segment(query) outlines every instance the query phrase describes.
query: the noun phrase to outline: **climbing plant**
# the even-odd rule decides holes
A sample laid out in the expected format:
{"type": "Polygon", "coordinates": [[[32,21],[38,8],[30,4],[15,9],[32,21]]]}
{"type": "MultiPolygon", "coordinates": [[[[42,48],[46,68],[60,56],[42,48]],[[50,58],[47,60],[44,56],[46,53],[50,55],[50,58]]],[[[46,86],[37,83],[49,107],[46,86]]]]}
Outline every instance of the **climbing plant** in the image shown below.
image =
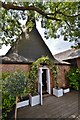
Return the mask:
{"type": "Polygon", "coordinates": [[[28,78],[30,79],[31,83],[31,93],[36,93],[36,81],[38,77],[38,68],[43,65],[48,65],[50,69],[52,72],[52,74],[55,80],[57,80],[56,77],[57,79],[56,75],[57,77],[56,66],[55,67],[54,62],[49,59],[47,55],[46,57],[42,57],[37,60],[36,61],[32,63],[31,68],[28,74],[28,78]]]}

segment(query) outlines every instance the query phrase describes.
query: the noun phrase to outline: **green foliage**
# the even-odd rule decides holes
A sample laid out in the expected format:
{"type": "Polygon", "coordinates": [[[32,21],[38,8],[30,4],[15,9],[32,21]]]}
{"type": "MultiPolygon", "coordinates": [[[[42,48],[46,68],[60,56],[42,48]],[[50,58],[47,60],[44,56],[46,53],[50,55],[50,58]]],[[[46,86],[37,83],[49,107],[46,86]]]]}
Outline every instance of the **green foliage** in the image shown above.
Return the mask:
{"type": "Polygon", "coordinates": [[[57,76],[58,77],[59,70],[59,66],[57,64],[55,67],[54,74],[54,78],[55,82],[54,80],[55,84],[55,87],[58,88],[59,88],[58,82],[59,84],[58,80],[57,76]]]}
{"type": "Polygon", "coordinates": [[[12,109],[15,104],[15,97],[10,95],[11,94],[6,94],[8,93],[4,94],[3,92],[2,97],[2,119],[5,120],[7,116],[7,115],[12,109]]]}
{"type": "Polygon", "coordinates": [[[56,72],[56,68],[53,62],[51,61],[50,60],[47,56],[46,57],[42,57],[40,58],[34,62],[33,63],[31,66],[31,68],[28,74],[28,78],[29,78],[31,82],[30,81],[31,88],[30,86],[31,90],[31,93],[34,94],[36,93],[36,81],[38,77],[38,69],[39,67],[44,65],[48,65],[48,66],[52,72],[52,74],[55,80],[56,80],[56,74],[57,76],[56,72]]]}
{"type": "Polygon", "coordinates": [[[21,32],[21,26],[19,21],[18,20],[20,19],[19,14],[17,11],[9,10],[8,11],[3,8],[0,9],[0,13],[2,16],[0,18],[1,18],[0,21],[1,19],[0,26],[0,38],[2,41],[1,40],[2,45],[5,44],[6,45],[10,44],[11,45],[14,43],[18,36],[21,32]]]}
{"type": "Polygon", "coordinates": [[[15,71],[17,72],[11,73],[6,77],[4,76],[6,76],[6,74],[3,76],[2,77],[5,77],[5,78],[3,78],[3,93],[6,93],[4,92],[8,93],[13,96],[18,96],[23,94],[27,94],[28,90],[28,81],[26,76],[25,73],[24,73],[20,71],[15,71]]]}
{"type": "Polygon", "coordinates": [[[69,80],[70,87],[76,90],[79,90],[80,88],[80,70],[77,68],[72,69],[74,68],[70,69],[70,70],[66,75],[66,76],[69,80]]]}
{"type": "Polygon", "coordinates": [[[13,73],[6,72],[2,72],[2,77],[0,78],[0,82],[2,79],[2,110],[3,110],[2,114],[3,120],[5,120],[5,119],[7,116],[8,112],[10,112],[10,111],[13,107],[15,104],[16,96],[20,96],[18,95],[23,96],[21,95],[25,96],[23,95],[28,95],[30,91],[30,84],[27,77],[27,74],[20,71],[17,71],[13,73]]]}
{"type": "MultiPolygon", "coordinates": [[[[80,33],[78,25],[79,22],[78,17],[79,17],[78,12],[78,8],[79,2],[50,2],[52,1],[45,2],[41,2],[40,0],[36,0],[32,2],[18,2],[11,3],[15,6],[20,6],[25,7],[24,10],[13,10],[11,9],[7,10],[3,8],[0,9],[1,16],[0,23],[0,36],[2,40],[1,43],[4,44],[8,45],[9,43],[12,44],[13,44],[17,37],[21,34],[22,30],[22,28],[19,19],[25,20],[26,18],[27,28],[29,28],[29,31],[31,31],[33,26],[33,17],[32,19],[28,19],[30,20],[30,25],[29,22],[27,18],[31,16],[32,15],[28,12],[32,10],[28,9],[26,12],[25,8],[32,6],[35,8],[31,11],[37,11],[35,17],[36,20],[40,20],[40,18],[46,18],[46,22],[44,19],[43,23],[45,24],[44,27],[45,28],[47,29],[47,33],[46,38],[52,37],[54,38],[61,37],[59,36],[64,35],[64,40],[75,41],[77,46],[78,39],[78,35],[79,37],[80,33]],[[77,43],[76,41],[77,39],[77,43]],[[61,32],[58,32],[59,31],[61,32]]],[[[7,5],[7,0],[6,3],[7,5]]],[[[33,15],[34,17],[34,14],[33,15]]]]}
{"type": "Polygon", "coordinates": [[[3,81],[5,81],[6,77],[7,77],[11,74],[8,72],[2,72],[2,74],[0,76],[0,80],[2,84],[2,89],[1,87],[2,93],[2,119],[5,120],[7,116],[7,115],[15,104],[15,97],[10,95],[8,92],[7,94],[3,87],[3,81]]]}
{"type": "Polygon", "coordinates": [[[1,78],[3,79],[0,80],[6,80],[4,79],[10,75],[10,72],[2,72],[1,76],[2,74],[1,78]]]}
{"type": "Polygon", "coordinates": [[[2,114],[4,120],[7,116],[7,113],[10,112],[10,111],[15,103],[15,100],[16,96],[20,96],[27,95],[30,93],[33,95],[36,94],[36,81],[38,78],[38,69],[39,67],[44,65],[48,65],[48,66],[52,72],[53,78],[54,76],[55,81],[57,80],[56,77],[57,73],[56,68],[53,62],[48,59],[50,58],[46,57],[42,57],[40,58],[34,62],[33,63],[31,66],[31,68],[29,72],[27,73],[24,72],[24,73],[20,71],[17,71],[13,73],[4,73],[3,71],[2,75],[2,79],[1,77],[3,89],[2,92],[2,102],[3,116],[2,114]]]}

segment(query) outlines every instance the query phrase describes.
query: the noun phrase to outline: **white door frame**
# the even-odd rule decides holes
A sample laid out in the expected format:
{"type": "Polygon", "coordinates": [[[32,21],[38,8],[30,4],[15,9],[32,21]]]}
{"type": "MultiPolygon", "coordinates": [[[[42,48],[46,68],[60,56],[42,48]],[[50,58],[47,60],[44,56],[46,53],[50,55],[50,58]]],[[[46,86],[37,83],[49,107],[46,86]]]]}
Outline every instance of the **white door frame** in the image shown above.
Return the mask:
{"type": "Polygon", "coordinates": [[[50,85],[50,71],[48,67],[44,66],[43,67],[39,67],[38,74],[38,80],[39,78],[38,83],[38,91],[40,95],[41,106],[43,104],[42,97],[42,72],[43,74],[42,69],[46,69],[47,77],[46,75],[47,79],[47,91],[50,95],[51,94],[50,85]]]}

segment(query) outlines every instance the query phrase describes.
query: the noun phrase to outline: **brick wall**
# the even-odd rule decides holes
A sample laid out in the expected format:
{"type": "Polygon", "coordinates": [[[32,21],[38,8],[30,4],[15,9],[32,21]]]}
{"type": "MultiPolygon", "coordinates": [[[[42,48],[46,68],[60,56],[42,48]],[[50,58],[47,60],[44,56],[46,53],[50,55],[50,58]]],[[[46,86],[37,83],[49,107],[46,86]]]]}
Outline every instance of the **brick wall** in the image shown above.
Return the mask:
{"type": "MultiPolygon", "coordinates": [[[[0,72],[2,68],[2,71],[7,72],[7,71],[12,72],[16,71],[17,70],[21,70],[27,72],[29,71],[30,65],[26,64],[0,64],[0,72]]],[[[70,66],[68,65],[58,65],[59,67],[59,71],[57,79],[59,83],[59,87],[63,87],[66,86],[66,88],[69,84],[68,85],[68,81],[69,80],[65,79],[65,74],[68,70],[69,72],[70,66]]],[[[50,80],[51,92],[54,86],[55,88],[55,82],[53,76],[52,78],[52,73],[50,70],[50,80]]]]}
{"type": "Polygon", "coordinates": [[[70,70],[70,66],[68,65],[59,65],[59,69],[57,79],[59,83],[59,85],[58,83],[59,87],[68,87],[69,84],[68,81],[65,76],[66,72],[68,72],[70,70]]]}
{"type": "MultiPolygon", "coordinates": [[[[70,69],[70,65],[58,65],[59,70],[58,74],[57,79],[59,83],[59,85],[58,83],[59,87],[68,87],[69,85],[68,81],[65,76],[65,75],[70,69]]],[[[52,94],[52,90],[54,86],[55,88],[55,83],[54,79],[52,75],[52,72],[50,70],[50,82],[51,92],[52,94]]]]}
{"type": "Polygon", "coordinates": [[[80,70],[80,58],[77,58],[77,65],[80,70]]]}
{"type": "Polygon", "coordinates": [[[29,71],[29,67],[30,68],[28,64],[0,64],[0,73],[1,71],[8,72],[6,71],[13,72],[17,70],[21,70],[26,72],[29,71]]]}

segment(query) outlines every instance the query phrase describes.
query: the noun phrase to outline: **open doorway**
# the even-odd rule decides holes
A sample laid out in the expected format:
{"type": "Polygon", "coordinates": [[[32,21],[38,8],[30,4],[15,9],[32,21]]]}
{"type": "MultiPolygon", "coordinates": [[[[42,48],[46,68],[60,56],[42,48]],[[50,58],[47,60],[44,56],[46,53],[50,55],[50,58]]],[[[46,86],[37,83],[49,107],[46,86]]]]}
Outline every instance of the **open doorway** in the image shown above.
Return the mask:
{"type": "Polygon", "coordinates": [[[46,69],[42,69],[42,94],[46,94],[47,92],[47,80],[46,69]]]}
{"type": "Polygon", "coordinates": [[[51,94],[50,85],[50,71],[48,67],[44,66],[42,67],[40,67],[38,71],[38,93],[40,94],[40,98],[41,106],[43,103],[42,95],[46,93],[51,94]]]}

